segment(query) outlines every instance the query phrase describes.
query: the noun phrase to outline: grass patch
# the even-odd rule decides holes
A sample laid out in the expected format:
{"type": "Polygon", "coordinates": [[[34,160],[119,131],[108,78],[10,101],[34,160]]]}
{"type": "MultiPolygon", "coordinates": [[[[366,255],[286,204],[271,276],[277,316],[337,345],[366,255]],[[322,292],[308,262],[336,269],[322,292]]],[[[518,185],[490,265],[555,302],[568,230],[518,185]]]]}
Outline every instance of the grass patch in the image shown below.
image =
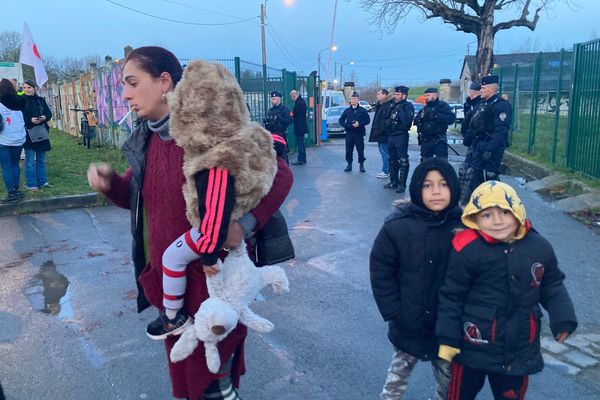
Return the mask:
{"type": "MultiPolygon", "coordinates": [[[[56,129],[51,129],[50,136],[52,150],[47,153],[47,169],[48,181],[53,186],[36,192],[24,190],[26,199],[31,199],[89,193],[93,191],[87,181],[87,170],[90,163],[97,162],[105,162],[111,164],[116,171],[120,173],[124,172],[127,167],[127,163],[124,159],[120,149],[112,146],[100,146],[95,142],[89,150],[80,144],[80,140],[66,133],[56,129]]],[[[25,188],[24,167],[24,160],[21,160],[21,187],[25,188]]],[[[6,197],[6,186],[0,185],[0,197],[6,197]]]]}

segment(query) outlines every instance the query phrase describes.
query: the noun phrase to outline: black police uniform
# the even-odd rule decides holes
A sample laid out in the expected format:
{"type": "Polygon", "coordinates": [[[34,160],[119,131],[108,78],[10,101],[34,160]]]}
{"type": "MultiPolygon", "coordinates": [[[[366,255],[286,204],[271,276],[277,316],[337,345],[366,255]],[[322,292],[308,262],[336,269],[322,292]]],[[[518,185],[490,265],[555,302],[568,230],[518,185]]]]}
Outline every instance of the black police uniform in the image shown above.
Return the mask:
{"type": "Polygon", "coordinates": [[[287,142],[286,136],[288,127],[292,122],[292,118],[290,115],[290,111],[284,104],[280,104],[276,106],[273,106],[268,110],[266,115],[263,120],[265,128],[272,133],[276,133],[282,135],[287,142]]]}
{"type": "MultiPolygon", "coordinates": [[[[268,110],[266,115],[263,119],[264,127],[273,134],[280,135],[285,141],[287,143],[287,128],[292,122],[292,118],[290,114],[290,110],[281,102],[278,106],[273,106],[268,110]]],[[[270,94],[270,98],[283,96],[280,92],[275,91],[270,94]]],[[[286,148],[283,157],[289,165],[288,155],[287,157],[288,150],[286,144],[286,148]]]]}
{"type": "Polygon", "coordinates": [[[474,133],[474,141],[471,146],[471,153],[469,162],[466,173],[467,173],[466,179],[470,183],[470,187],[465,186],[464,190],[468,191],[468,197],[465,193],[464,199],[468,199],[472,190],[485,180],[499,180],[500,169],[503,156],[506,145],[512,117],[512,109],[510,104],[496,94],[487,100],[483,100],[470,121],[470,128],[474,133]]]}
{"type": "MultiPolygon", "coordinates": [[[[414,109],[413,104],[405,100],[392,103],[390,113],[386,123],[388,138],[389,159],[390,167],[390,182],[383,187],[388,188],[397,188],[397,193],[402,193],[405,191],[409,168],[408,144],[409,140],[409,131],[412,125],[414,114],[414,109]]],[[[409,92],[407,87],[405,91],[397,88],[397,92],[405,93],[409,92]]]]}
{"type": "Polygon", "coordinates": [[[421,160],[428,158],[434,157],[448,158],[448,153],[446,132],[449,125],[455,121],[455,114],[446,102],[436,99],[435,101],[427,103],[425,107],[416,115],[415,122],[419,136],[419,143],[421,147],[421,160]]]}
{"type": "Polygon", "coordinates": [[[461,198],[460,203],[463,205],[467,203],[471,193],[475,187],[471,187],[473,176],[473,169],[469,170],[472,162],[473,154],[473,149],[475,146],[475,133],[471,128],[470,123],[474,115],[478,109],[482,101],[481,97],[478,96],[472,99],[468,97],[464,105],[464,118],[461,124],[461,133],[463,137],[463,145],[467,147],[467,151],[464,162],[459,166],[459,178],[461,185],[461,198]]]}
{"type": "Polygon", "coordinates": [[[463,137],[463,146],[469,147],[472,145],[475,135],[469,125],[471,120],[473,116],[477,110],[482,100],[481,96],[478,96],[472,99],[468,97],[465,102],[463,107],[464,111],[464,118],[461,124],[461,133],[463,137]]]}
{"type": "Polygon", "coordinates": [[[345,137],[346,149],[346,153],[345,158],[348,164],[345,170],[347,172],[351,171],[352,167],[354,146],[356,147],[358,155],[358,161],[360,165],[361,172],[365,172],[363,163],[366,160],[364,156],[364,136],[366,132],[365,128],[370,122],[370,117],[367,111],[359,105],[355,107],[353,106],[348,107],[343,113],[339,119],[339,124],[345,128],[346,133],[345,137]],[[359,126],[354,128],[353,122],[358,122],[359,126]]]}

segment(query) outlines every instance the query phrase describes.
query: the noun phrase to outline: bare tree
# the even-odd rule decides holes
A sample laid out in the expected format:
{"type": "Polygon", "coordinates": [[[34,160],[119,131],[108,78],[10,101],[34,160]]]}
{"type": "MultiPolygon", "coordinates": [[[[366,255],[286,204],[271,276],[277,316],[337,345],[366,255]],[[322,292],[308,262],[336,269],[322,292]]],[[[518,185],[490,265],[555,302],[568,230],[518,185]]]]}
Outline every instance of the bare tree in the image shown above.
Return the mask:
{"type": "Polygon", "coordinates": [[[21,40],[21,36],[18,32],[12,31],[5,31],[0,33],[0,61],[9,62],[19,62],[21,40]]]}
{"type": "MultiPolygon", "coordinates": [[[[483,76],[488,74],[493,65],[493,47],[495,34],[502,30],[509,29],[513,27],[525,27],[533,31],[536,27],[540,17],[540,12],[556,0],[393,0],[361,0],[360,3],[362,8],[372,13],[372,22],[377,23],[381,31],[392,32],[400,21],[406,18],[412,10],[422,12],[424,19],[440,18],[446,23],[454,25],[457,31],[475,34],[477,38],[477,50],[476,54],[477,70],[472,72],[472,80],[478,80],[483,76]],[[515,17],[506,21],[495,23],[495,13],[502,10],[516,13],[515,17]]],[[[574,4],[573,0],[563,0],[569,3],[574,4]]]]}

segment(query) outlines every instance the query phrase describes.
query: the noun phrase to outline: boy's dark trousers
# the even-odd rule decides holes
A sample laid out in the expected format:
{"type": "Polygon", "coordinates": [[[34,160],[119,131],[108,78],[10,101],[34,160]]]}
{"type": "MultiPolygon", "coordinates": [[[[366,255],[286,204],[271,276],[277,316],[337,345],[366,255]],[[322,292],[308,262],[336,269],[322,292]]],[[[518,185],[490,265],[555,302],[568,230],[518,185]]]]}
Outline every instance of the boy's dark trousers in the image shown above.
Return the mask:
{"type": "Polygon", "coordinates": [[[453,362],[452,364],[450,384],[448,390],[448,400],[474,400],[484,384],[487,375],[491,389],[495,400],[504,400],[511,399],[520,400],[524,399],[528,385],[528,375],[522,376],[512,376],[508,375],[487,373],[480,370],[470,368],[459,363],[453,362]]]}

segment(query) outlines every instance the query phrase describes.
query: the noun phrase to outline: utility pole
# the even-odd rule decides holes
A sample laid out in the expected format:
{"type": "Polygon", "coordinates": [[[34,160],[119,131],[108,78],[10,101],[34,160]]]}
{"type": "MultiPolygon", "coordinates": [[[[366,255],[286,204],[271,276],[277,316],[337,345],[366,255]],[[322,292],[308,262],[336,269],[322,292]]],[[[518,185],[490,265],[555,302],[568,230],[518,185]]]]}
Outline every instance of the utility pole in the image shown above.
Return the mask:
{"type": "Polygon", "coordinates": [[[261,3],[261,27],[262,47],[262,64],[266,66],[266,50],[265,29],[265,5],[261,3]]]}
{"type": "MultiPolygon", "coordinates": [[[[334,75],[333,73],[334,81],[337,74],[337,61],[335,61],[334,64],[334,75]]],[[[334,89],[336,89],[335,87],[335,83],[334,85],[334,89]]]]}
{"type": "Polygon", "coordinates": [[[261,4],[261,27],[262,49],[262,75],[263,103],[264,113],[267,114],[268,104],[267,91],[266,84],[267,80],[266,51],[265,26],[265,19],[266,9],[265,4],[261,4]]]}

